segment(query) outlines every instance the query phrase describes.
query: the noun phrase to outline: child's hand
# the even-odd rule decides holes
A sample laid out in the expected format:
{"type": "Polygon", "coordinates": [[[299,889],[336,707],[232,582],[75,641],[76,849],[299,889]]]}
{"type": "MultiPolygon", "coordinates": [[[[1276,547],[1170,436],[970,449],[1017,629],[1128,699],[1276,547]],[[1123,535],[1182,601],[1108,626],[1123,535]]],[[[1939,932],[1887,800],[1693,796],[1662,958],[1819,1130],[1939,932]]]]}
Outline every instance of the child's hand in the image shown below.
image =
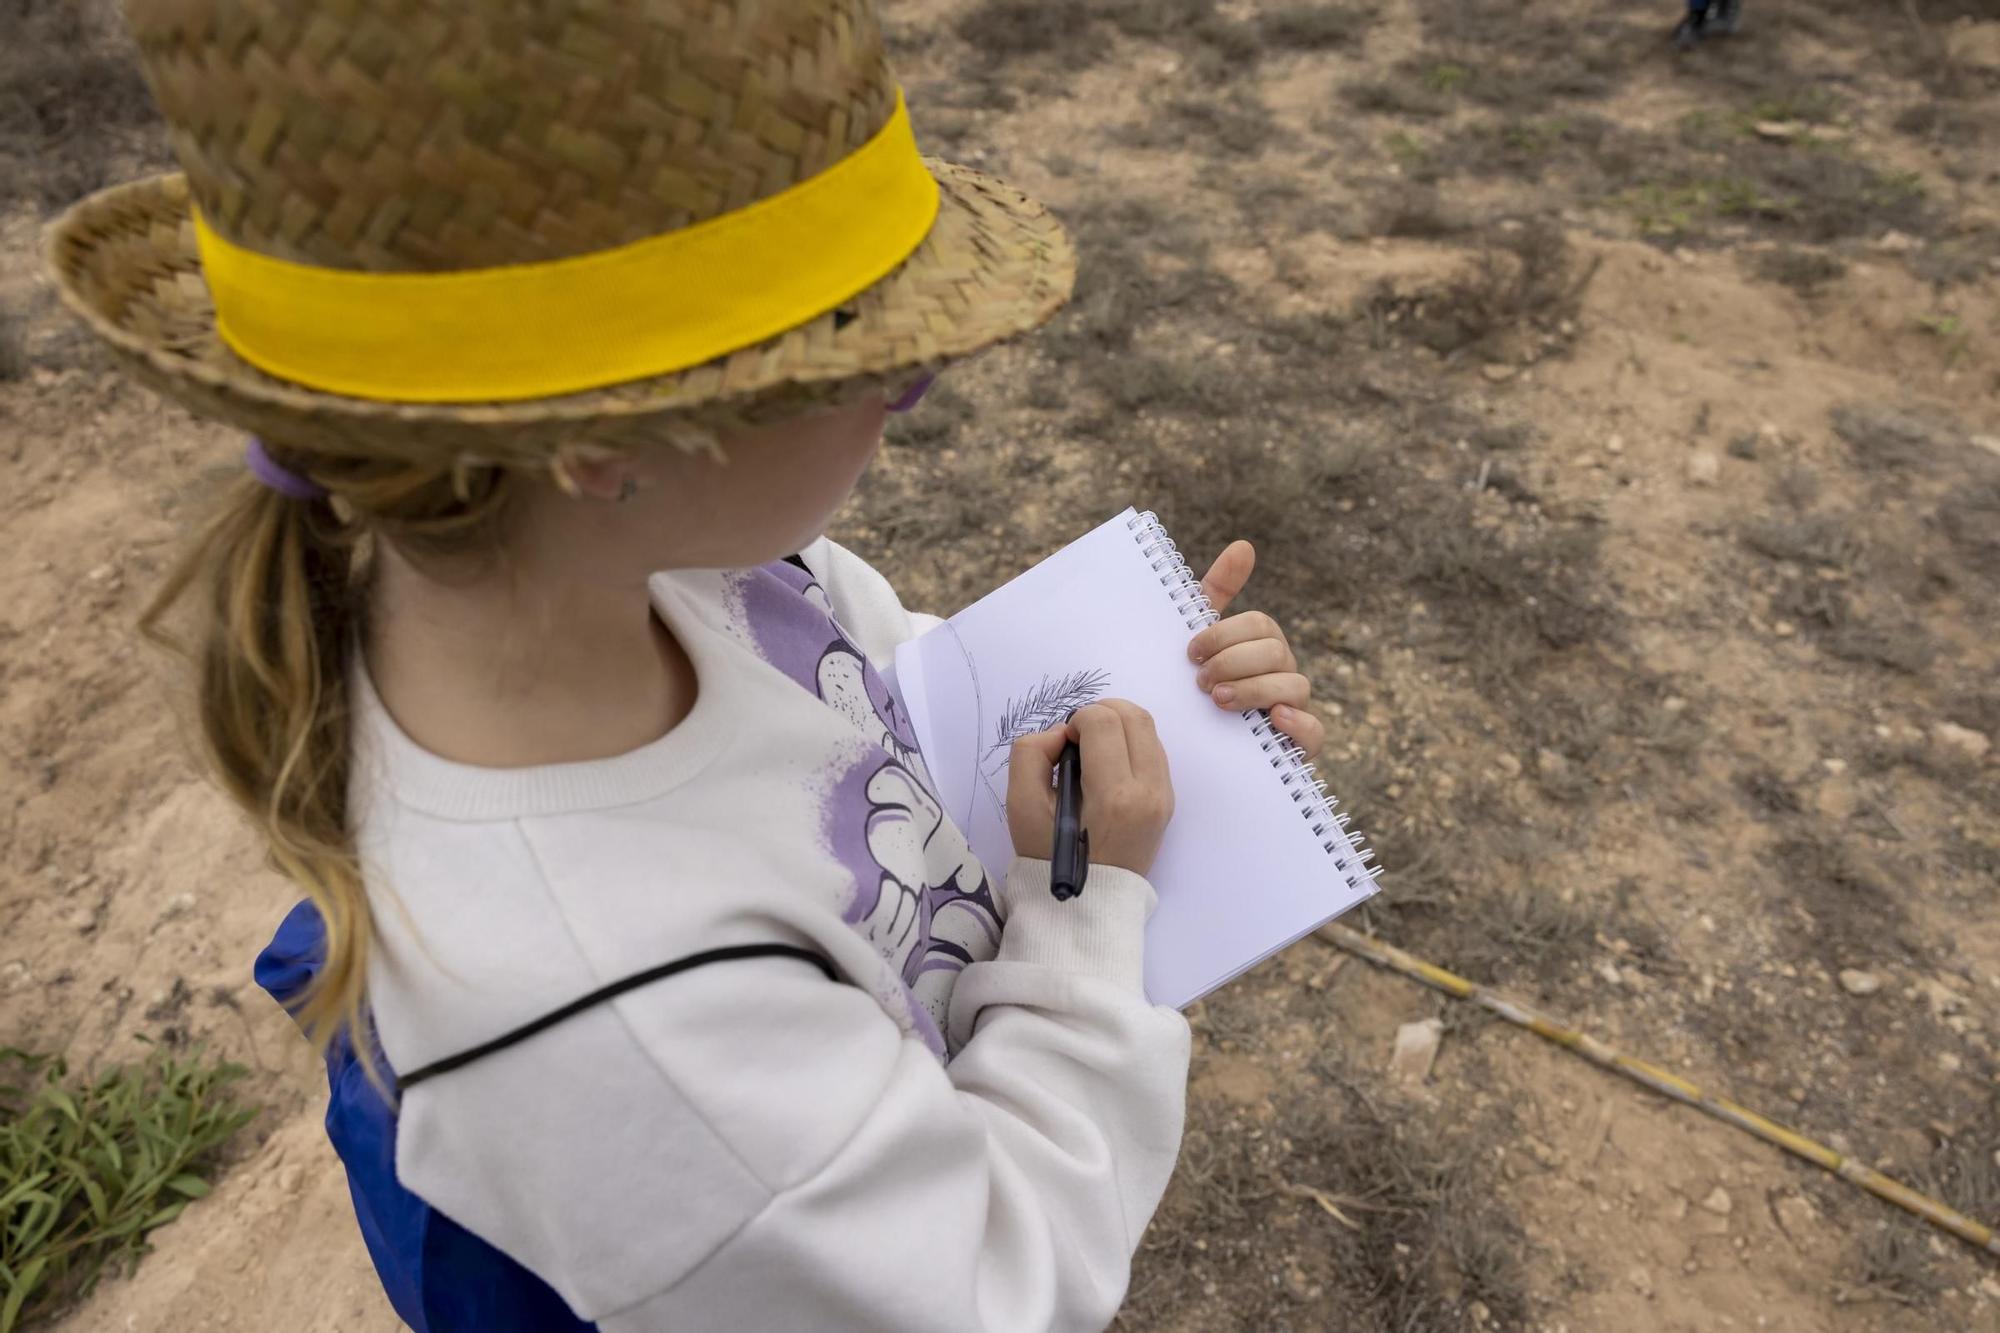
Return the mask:
{"type": "MultiPolygon", "coordinates": [[[[1195,680],[1220,707],[1232,710],[1268,709],[1274,725],[1311,759],[1316,758],[1324,741],[1323,725],[1307,708],[1311,685],[1302,673],[1281,629],[1265,612],[1252,611],[1225,618],[1197,633],[1189,644],[1189,656],[1199,667],[1195,680]]],[[[1242,591],[1254,567],[1255,553],[1251,543],[1238,540],[1222,551],[1200,584],[1212,608],[1221,613],[1242,591]]]]}
{"type": "Polygon", "coordinates": [[[1090,863],[1122,867],[1144,876],[1148,873],[1175,804],[1167,759],[1149,713],[1127,700],[1104,700],[1079,710],[1068,724],[1016,739],[1009,759],[1008,826],[1017,855],[1047,858],[1054,838],[1054,768],[1067,741],[1077,740],[1082,762],[1083,823],[1090,836],[1090,863]]]}

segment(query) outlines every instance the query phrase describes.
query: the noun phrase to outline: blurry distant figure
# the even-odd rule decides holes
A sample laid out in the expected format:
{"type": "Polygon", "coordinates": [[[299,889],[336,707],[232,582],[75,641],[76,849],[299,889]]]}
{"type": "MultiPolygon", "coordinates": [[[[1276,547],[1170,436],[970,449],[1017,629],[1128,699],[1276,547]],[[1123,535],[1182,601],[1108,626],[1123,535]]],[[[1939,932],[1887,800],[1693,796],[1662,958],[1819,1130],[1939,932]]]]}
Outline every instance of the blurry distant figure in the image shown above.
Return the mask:
{"type": "Polygon", "coordinates": [[[1691,49],[1706,37],[1733,33],[1737,28],[1742,0],[1688,0],[1687,14],[1677,26],[1673,35],[1677,47],[1683,51],[1691,49]]]}

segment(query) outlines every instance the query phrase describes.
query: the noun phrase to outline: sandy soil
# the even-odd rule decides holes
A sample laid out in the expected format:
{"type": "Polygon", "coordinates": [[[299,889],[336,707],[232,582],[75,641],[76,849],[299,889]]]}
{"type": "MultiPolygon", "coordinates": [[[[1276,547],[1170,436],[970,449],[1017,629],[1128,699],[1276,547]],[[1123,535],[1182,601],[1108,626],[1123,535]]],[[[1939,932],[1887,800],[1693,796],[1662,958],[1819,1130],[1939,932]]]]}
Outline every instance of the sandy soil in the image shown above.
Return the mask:
{"type": "MultiPolygon", "coordinates": [[[[1191,547],[1243,531],[1267,550],[1255,595],[1290,624],[1320,686],[1329,778],[1380,844],[1390,872],[1382,904],[1358,921],[2000,1220],[2000,759],[1978,742],[2000,740],[2000,196],[1989,154],[2000,116],[2000,29],[1927,4],[1921,30],[1856,7],[1770,1],[1736,43],[1671,60],[1654,14],[1581,0],[1564,14],[1395,0],[1342,7],[1336,40],[1239,3],[1160,34],[1130,5],[1096,52],[1036,38],[1004,4],[897,4],[894,33],[919,130],[940,150],[1008,174],[1077,221],[1088,272],[1110,273],[1047,338],[964,369],[893,441],[839,527],[920,605],[947,611],[1128,500],[1156,507],[1191,547]],[[1523,298],[1470,340],[1426,331],[1471,299],[1448,284],[1481,254],[1512,256],[1532,218],[1553,218],[1581,295],[1523,298]],[[1405,81],[1396,107],[1341,91],[1366,78],[1405,81]],[[1772,277],[1798,254],[1827,263],[1820,279],[1772,277]]],[[[1308,941],[1200,1007],[1188,1155],[1136,1271],[1129,1328],[2000,1329],[2000,1269],[1833,1180],[1409,984],[1308,941]],[[1435,1015],[1447,1028],[1429,1080],[1400,1088],[1384,1072],[1397,1026],[1435,1015]],[[1310,1188],[1348,1202],[1353,1229],[1313,1203],[1310,1188]]],[[[81,1069],[132,1055],[138,1038],[201,1043],[251,1068],[245,1091],[264,1107],[213,1193],[156,1236],[155,1253],[55,1325],[62,1330],[392,1329],[317,1120],[324,1092],[314,1061],[248,976],[250,961],[293,897],[186,759],[159,671],[131,629],[209,470],[232,466],[240,442],[109,376],[65,323],[36,268],[37,210],[19,205],[0,221],[0,294],[29,362],[0,392],[0,998],[0,1042],[66,1052],[81,1069]]]]}

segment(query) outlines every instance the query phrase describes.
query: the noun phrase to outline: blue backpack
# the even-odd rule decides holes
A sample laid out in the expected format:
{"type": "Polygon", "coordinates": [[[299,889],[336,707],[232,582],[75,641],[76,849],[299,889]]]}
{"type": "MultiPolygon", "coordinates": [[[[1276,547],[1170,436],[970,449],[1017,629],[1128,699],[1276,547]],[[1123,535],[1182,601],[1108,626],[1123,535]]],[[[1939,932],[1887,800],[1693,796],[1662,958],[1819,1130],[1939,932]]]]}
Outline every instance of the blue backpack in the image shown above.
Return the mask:
{"type": "MultiPolygon", "coordinates": [[[[550,1286],[525,1268],[434,1209],[401,1185],[394,1170],[397,1111],[368,1079],[347,1038],[342,1035],[326,1051],[330,1096],[325,1130],[345,1168],[357,1219],[374,1265],[396,1314],[417,1333],[565,1333],[597,1327],[578,1318],[550,1286]]],[[[324,960],[324,922],[309,900],[292,908],[255,964],[255,981],[287,1010],[302,995],[324,960]]],[[[395,1074],[378,1048],[374,1058],[383,1077],[393,1085],[395,1074]]]]}

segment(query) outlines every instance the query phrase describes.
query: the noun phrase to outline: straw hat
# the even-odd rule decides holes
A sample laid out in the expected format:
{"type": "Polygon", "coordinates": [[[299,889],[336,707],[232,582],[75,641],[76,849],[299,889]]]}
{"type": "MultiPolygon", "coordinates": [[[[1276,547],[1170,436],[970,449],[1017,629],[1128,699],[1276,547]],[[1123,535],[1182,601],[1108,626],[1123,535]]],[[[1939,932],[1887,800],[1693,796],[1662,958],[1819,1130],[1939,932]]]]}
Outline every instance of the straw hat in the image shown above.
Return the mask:
{"type": "Polygon", "coordinates": [[[192,408],[289,447],[343,456],[545,462],[560,445],[658,440],[673,423],[749,424],[897,385],[1043,322],[1067,299],[1075,273],[1071,244],[1045,208],[989,176],[918,156],[870,0],[312,0],[128,0],[129,22],[183,171],[107,190],[80,202],[51,227],[48,253],[64,299],[141,380],[192,408]]]}

